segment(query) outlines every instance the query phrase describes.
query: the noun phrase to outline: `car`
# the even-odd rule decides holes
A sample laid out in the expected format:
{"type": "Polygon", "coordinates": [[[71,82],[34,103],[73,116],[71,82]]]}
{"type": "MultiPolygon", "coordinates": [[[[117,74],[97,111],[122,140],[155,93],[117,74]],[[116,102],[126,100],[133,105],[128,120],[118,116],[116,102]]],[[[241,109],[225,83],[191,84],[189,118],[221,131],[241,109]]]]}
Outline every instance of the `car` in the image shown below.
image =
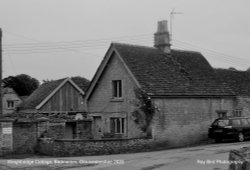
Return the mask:
{"type": "Polygon", "coordinates": [[[213,139],[217,142],[221,142],[224,139],[235,139],[239,141],[239,142],[243,142],[247,137],[250,137],[250,118],[248,117],[226,117],[222,118],[219,118],[214,121],[209,128],[208,133],[208,137],[213,139]]]}

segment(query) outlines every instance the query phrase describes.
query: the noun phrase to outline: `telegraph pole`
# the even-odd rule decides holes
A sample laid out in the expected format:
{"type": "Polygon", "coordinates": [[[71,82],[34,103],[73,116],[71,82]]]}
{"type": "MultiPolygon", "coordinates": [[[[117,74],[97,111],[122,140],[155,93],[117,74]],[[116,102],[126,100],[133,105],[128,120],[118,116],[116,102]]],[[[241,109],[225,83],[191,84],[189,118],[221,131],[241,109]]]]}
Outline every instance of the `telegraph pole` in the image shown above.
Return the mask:
{"type": "Polygon", "coordinates": [[[3,91],[2,86],[2,30],[0,27],[0,114],[4,113],[3,112],[2,103],[2,95],[3,91]]]}

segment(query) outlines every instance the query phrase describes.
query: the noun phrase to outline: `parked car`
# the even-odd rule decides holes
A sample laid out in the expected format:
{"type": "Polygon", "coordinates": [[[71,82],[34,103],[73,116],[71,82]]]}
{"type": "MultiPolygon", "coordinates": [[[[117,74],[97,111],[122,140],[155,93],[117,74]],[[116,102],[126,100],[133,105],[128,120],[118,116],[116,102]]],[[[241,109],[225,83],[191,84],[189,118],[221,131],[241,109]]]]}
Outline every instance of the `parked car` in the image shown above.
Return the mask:
{"type": "Polygon", "coordinates": [[[245,140],[245,138],[250,137],[250,118],[248,117],[226,117],[224,118],[219,118],[214,121],[209,128],[209,130],[208,137],[213,139],[217,142],[221,142],[224,139],[235,139],[241,142],[245,140]]]}

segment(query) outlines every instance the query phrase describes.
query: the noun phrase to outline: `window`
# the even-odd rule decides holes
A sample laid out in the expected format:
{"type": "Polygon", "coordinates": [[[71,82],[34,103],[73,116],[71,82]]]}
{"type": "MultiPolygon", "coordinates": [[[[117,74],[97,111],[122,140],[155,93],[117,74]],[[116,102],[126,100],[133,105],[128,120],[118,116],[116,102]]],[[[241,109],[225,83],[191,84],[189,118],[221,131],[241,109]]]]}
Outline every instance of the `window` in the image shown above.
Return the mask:
{"type": "Polygon", "coordinates": [[[8,100],[7,103],[7,108],[10,109],[14,109],[15,105],[15,102],[11,100],[8,100]]]}
{"type": "Polygon", "coordinates": [[[110,121],[111,129],[111,133],[120,134],[124,133],[125,129],[124,131],[125,123],[125,118],[111,118],[110,121]]]}
{"type": "Polygon", "coordinates": [[[114,80],[112,81],[113,91],[113,98],[121,98],[122,96],[122,81],[120,80],[114,80]]]}
{"type": "Polygon", "coordinates": [[[242,109],[235,109],[233,112],[233,116],[236,117],[241,117],[242,115],[242,109]]]}
{"type": "Polygon", "coordinates": [[[227,116],[226,112],[221,111],[217,111],[218,117],[221,118],[226,117],[227,116]]]}

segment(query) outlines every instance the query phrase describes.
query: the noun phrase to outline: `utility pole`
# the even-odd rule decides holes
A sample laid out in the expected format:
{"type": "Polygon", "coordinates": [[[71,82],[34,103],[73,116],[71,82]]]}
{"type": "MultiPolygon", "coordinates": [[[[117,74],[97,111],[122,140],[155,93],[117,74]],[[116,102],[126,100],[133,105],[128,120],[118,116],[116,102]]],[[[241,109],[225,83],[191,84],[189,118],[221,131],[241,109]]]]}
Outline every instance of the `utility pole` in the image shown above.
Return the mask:
{"type": "Polygon", "coordinates": [[[172,23],[174,15],[179,14],[184,14],[181,12],[175,12],[175,9],[173,9],[170,13],[170,43],[173,39],[173,37],[172,39],[173,35],[172,31],[173,23],[172,23]]]}
{"type": "Polygon", "coordinates": [[[4,113],[3,112],[2,103],[2,98],[3,94],[1,93],[3,93],[2,84],[2,30],[0,27],[0,114],[4,113]]]}

